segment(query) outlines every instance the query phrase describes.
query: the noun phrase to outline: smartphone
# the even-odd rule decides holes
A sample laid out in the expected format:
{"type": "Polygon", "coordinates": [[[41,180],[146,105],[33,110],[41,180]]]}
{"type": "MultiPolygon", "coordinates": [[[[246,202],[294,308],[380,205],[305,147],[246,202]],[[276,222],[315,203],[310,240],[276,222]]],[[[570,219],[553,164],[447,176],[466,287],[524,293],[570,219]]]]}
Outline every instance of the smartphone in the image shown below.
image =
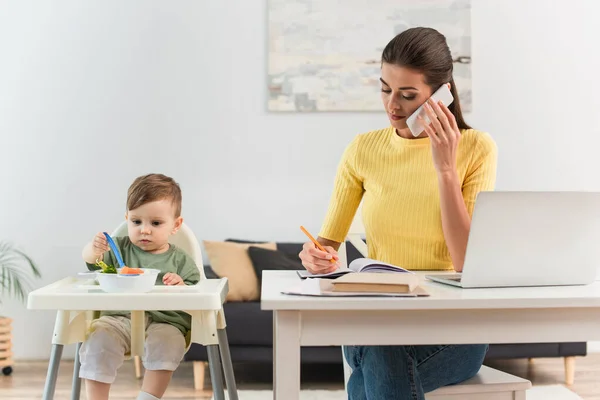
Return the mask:
{"type": "MultiPolygon", "coordinates": [[[[418,137],[423,131],[423,127],[421,123],[416,119],[419,114],[424,120],[426,124],[430,124],[431,122],[428,116],[424,107],[425,103],[407,118],[407,125],[414,137],[418,137]]],[[[430,98],[434,100],[436,103],[440,101],[447,107],[452,103],[454,99],[449,89],[447,84],[443,84],[436,92],[434,92],[430,98]]]]}

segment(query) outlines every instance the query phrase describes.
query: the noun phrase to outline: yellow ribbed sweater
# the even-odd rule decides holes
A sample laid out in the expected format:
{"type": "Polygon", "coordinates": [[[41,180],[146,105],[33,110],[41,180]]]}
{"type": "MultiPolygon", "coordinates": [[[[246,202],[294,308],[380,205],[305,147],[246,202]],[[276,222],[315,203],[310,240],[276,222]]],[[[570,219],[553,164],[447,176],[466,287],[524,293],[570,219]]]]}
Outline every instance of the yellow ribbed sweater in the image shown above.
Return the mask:
{"type": "MultiPolygon", "coordinates": [[[[440,202],[438,179],[433,162],[429,138],[406,139],[397,135],[393,127],[358,135],[346,149],[338,167],[334,188],[327,214],[319,235],[324,238],[338,242],[344,241],[361,200],[363,201],[362,212],[370,258],[389,263],[413,270],[447,270],[453,268],[442,230],[440,202]]],[[[472,215],[475,199],[480,191],[494,190],[496,176],[497,150],[494,140],[486,133],[472,129],[463,131],[457,150],[457,169],[467,210],[472,215]]]]}

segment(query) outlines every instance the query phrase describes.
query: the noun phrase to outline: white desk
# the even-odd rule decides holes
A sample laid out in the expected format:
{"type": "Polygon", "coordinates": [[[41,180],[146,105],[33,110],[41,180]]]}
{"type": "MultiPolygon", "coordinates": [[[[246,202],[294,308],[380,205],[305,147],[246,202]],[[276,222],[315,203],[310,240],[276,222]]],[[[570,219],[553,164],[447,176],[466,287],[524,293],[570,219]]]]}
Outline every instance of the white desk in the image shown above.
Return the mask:
{"type": "Polygon", "coordinates": [[[479,289],[463,289],[423,280],[423,285],[431,296],[422,298],[335,298],[282,295],[281,291],[298,284],[299,279],[295,271],[264,271],[262,281],[261,309],[274,311],[274,399],[298,400],[300,387],[300,346],[363,345],[403,345],[556,342],[600,340],[600,281],[588,286],[479,289]]]}
{"type": "MultiPolygon", "coordinates": [[[[225,330],[225,319],[222,308],[228,291],[227,278],[202,280],[195,286],[155,286],[153,290],[147,293],[104,293],[98,285],[88,284],[81,280],[69,277],[31,292],[28,297],[28,308],[38,310],[57,310],[57,314],[52,341],[53,345],[43,399],[48,400],[53,398],[58,368],[64,345],[78,343],[78,348],[86,338],[89,311],[124,310],[131,310],[132,327],[131,348],[131,356],[142,356],[144,351],[145,324],[144,312],[154,310],[182,310],[191,315],[191,343],[198,343],[207,346],[210,367],[216,400],[224,398],[220,367],[219,350],[223,360],[227,385],[230,398],[237,400],[237,393],[225,330]]],[[[72,399],[78,399],[80,390],[78,354],[77,351],[74,374],[72,399]]]]}

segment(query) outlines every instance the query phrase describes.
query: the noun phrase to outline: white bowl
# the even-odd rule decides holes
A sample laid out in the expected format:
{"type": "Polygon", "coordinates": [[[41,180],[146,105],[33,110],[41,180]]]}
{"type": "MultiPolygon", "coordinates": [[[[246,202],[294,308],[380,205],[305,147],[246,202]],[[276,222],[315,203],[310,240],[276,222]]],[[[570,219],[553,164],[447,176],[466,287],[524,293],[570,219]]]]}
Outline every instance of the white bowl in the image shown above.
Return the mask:
{"type": "MultiPolygon", "coordinates": [[[[107,274],[100,272],[96,272],[96,277],[102,290],[109,293],[145,293],[151,291],[155,284],[159,271],[158,269],[142,269],[144,273],[137,275],[107,274]]],[[[120,272],[121,268],[116,270],[120,272]]]]}

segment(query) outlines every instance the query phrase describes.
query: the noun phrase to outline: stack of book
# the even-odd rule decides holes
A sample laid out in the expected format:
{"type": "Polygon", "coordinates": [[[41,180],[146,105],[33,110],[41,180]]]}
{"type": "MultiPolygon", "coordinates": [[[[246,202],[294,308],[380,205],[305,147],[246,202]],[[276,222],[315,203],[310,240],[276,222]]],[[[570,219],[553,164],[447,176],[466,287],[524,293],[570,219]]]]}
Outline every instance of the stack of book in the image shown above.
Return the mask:
{"type": "Polygon", "coordinates": [[[359,293],[410,293],[417,289],[419,282],[419,277],[411,273],[374,273],[364,272],[362,273],[356,273],[346,274],[336,279],[330,281],[332,292],[359,293]]]}

